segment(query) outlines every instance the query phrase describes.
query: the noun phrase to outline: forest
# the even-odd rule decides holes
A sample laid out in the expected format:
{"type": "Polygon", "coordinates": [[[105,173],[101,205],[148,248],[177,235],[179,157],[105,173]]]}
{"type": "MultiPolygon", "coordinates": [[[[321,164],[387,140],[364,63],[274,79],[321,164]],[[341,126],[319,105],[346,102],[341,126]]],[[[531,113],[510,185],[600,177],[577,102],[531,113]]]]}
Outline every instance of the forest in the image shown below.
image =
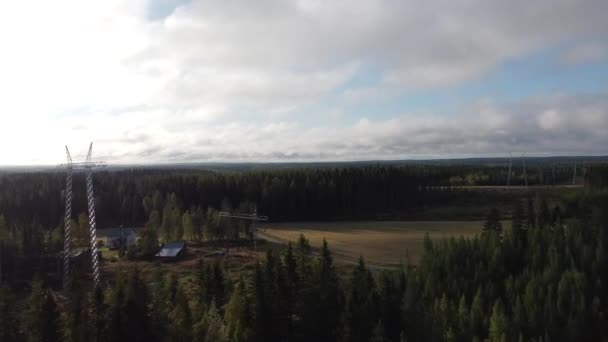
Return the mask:
{"type": "MultiPolygon", "coordinates": [[[[424,240],[424,253],[418,265],[407,263],[394,270],[373,270],[366,266],[364,257],[344,275],[339,271],[330,247],[326,243],[318,250],[311,247],[305,236],[279,252],[270,250],[250,268],[230,271],[221,261],[196,263],[192,286],[187,286],[174,272],[162,273],[160,267],[149,273],[128,265],[121,269],[99,289],[92,291],[87,277],[76,277],[68,290],[58,291],[55,266],[61,247],[61,191],[64,179],[62,174],[9,174],[0,176],[0,341],[485,341],[600,341],[608,339],[606,316],[608,270],[607,259],[608,195],[605,191],[608,167],[592,167],[585,173],[585,191],[557,203],[532,192],[512,202],[512,207],[489,210],[484,228],[474,239],[424,240]]],[[[137,247],[140,253],[149,244],[191,234],[187,239],[225,239],[229,235],[214,218],[217,209],[231,207],[245,209],[257,202],[258,209],[281,218],[298,219],[299,208],[309,210],[302,218],[323,217],[339,211],[343,216],[370,215],[387,206],[399,211],[461,198],[466,192],[446,186],[443,182],[453,176],[440,168],[412,168],[372,167],[359,169],[255,171],[242,173],[176,172],[111,173],[95,175],[100,221],[103,212],[109,224],[143,224],[152,238],[141,237],[137,247]]]]}
{"type": "MultiPolygon", "coordinates": [[[[137,169],[97,172],[94,177],[96,205],[99,226],[142,226],[149,221],[151,215],[158,216],[162,221],[165,211],[176,209],[182,214],[187,211],[191,214],[209,209],[251,210],[252,205],[275,221],[314,220],[375,219],[382,215],[405,217],[423,207],[470,201],[479,203],[500,201],[506,195],[480,194],[461,186],[506,186],[509,170],[504,167],[412,165],[404,166],[377,166],[338,168],[304,168],[234,172],[216,172],[204,170],[159,170],[137,169]]],[[[26,224],[51,229],[59,227],[63,222],[65,176],[62,172],[0,173],[0,210],[11,224],[26,224]]],[[[543,165],[527,170],[528,185],[552,185],[572,184],[572,165],[564,165],[555,168],[543,165]]],[[[84,174],[74,173],[73,209],[76,214],[86,213],[86,194],[84,174]]],[[[601,163],[579,168],[579,183],[605,184],[601,163]]],[[[522,171],[513,169],[510,185],[525,185],[522,171]]]]}

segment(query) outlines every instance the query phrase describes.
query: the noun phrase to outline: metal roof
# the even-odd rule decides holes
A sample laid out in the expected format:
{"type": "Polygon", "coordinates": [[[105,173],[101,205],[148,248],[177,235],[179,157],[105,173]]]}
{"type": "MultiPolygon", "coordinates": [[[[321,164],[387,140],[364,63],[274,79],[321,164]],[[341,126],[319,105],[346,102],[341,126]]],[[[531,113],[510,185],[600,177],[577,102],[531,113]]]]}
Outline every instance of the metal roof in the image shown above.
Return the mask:
{"type": "Polygon", "coordinates": [[[162,248],[156,255],[158,257],[176,257],[185,246],[185,242],[172,242],[168,243],[165,243],[162,248]]]}

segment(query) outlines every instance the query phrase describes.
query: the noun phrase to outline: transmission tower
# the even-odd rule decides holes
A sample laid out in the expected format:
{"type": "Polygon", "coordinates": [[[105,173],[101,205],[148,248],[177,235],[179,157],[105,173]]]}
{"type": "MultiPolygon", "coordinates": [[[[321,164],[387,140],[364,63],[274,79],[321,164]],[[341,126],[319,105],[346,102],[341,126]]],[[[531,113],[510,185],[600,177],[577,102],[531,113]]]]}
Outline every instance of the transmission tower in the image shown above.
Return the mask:
{"type": "Polygon", "coordinates": [[[521,156],[521,158],[523,166],[523,172],[525,184],[526,187],[528,187],[528,179],[526,167],[525,158],[526,152],[524,152],[521,156]]]}
{"type": "Polygon", "coordinates": [[[507,182],[507,187],[510,187],[511,180],[512,168],[512,154],[510,151],[509,156],[510,154],[509,161],[508,177],[507,182]]]}
{"type": "Polygon", "coordinates": [[[219,215],[220,218],[232,218],[248,220],[252,222],[251,226],[253,233],[254,249],[257,250],[257,231],[255,225],[256,222],[263,221],[268,221],[269,218],[266,216],[257,216],[257,208],[254,207],[253,214],[232,213],[230,212],[220,212],[219,215]]]}
{"type": "Polygon", "coordinates": [[[64,266],[63,281],[64,289],[69,289],[72,279],[70,259],[72,255],[71,226],[72,209],[71,205],[72,199],[72,174],[74,169],[84,169],[86,176],[87,197],[88,203],[89,225],[90,241],[94,287],[99,289],[100,285],[100,277],[98,251],[97,246],[95,209],[94,200],[94,195],[92,177],[93,168],[106,166],[104,162],[92,162],[92,151],[93,143],[91,143],[88,152],[85,162],[79,163],[73,163],[68,147],[66,146],[66,151],[67,163],[62,165],[66,168],[67,173],[66,180],[66,188],[65,193],[66,203],[64,239],[64,252],[63,250],[64,266]]]}

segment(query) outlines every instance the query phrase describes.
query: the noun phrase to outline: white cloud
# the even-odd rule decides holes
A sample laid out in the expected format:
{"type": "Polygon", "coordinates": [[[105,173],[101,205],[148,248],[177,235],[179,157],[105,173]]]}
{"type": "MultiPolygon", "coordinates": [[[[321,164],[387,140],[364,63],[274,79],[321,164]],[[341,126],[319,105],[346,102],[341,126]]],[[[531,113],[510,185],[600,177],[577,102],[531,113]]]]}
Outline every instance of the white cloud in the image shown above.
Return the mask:
{"type": "MultiPolygon", "coordinates": [[[[341,128],[326,121],[340,122],[344,103],[321,106],[323,97],[342,93],[341,101],[352,102],[363,96],[377,99],[406,90],[427,89],[456,84],[480,77],[509,58],[521,56],[569,41],[588,41],[588,37],[608,32],[608,2],[601,0],[576,1],[560,0],[498,2],[477,0],[447,1],[336,0],[332,1],[274,0],[232,2],[192,0],[161,20],[150,20],[147,11],[151,4],[145,0],[86,0],[34,1],[7,2],[0,4],[0,86],[1,146],[0,163],[50,163],[63,159],[62,144],[86,147],[90,139],[98,142],[99,153],[122,162],[188,158],[262,158],[366,158],[400,156],[434,147],[443,154],[464,145],[475,151],[490,151],[487,129],[507,140],[522,108],[475,107],[474,113],[450,119],[426,115],[413,119],[409,116],[377,120],[371,112],[366,120],[341,128]],[[367,64],[380,72],[381,83],[373,88],[350,86],[349,81],[367,64]],[[412,147],[429,141],[429,148],[412,147]],[[486,123],[473,119],[477,115],[486,118],[486,123]]],[[[563,134],[566,123],[577,132],[594,132],[605,123],[606,101],[583,102],[580,109],[558,101],[549,117],[534,116],[544,130],[563,134]],[[568,117],[575,110],[581,117],[574,121],[568,117]]],[[[587,47],[576,51],[568,60],[587,61],[603,55],[602,48],[587,47]]],[[[532,140],[521,135],[520,141],[532,140]]]]}

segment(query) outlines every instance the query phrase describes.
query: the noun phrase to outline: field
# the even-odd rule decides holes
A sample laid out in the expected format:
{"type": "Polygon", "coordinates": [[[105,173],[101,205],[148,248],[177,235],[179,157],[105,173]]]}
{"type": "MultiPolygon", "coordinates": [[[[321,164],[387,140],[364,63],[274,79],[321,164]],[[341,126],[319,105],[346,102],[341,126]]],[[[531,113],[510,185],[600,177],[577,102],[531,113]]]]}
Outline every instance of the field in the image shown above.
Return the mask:
{"type": "Polygon", "coordinates": [[[258,236],[272,242],[284,244],[288,241],[296,241],[302,233],[309,239],[313,247],[320,247],[325,237],[338,262],[347,263],[356,263],[359,256],[363,256],[370,265],[378,267],[394,266],[407,262],[407,257],[413,264],[418,261],[423,249],[423,242],[426,232],[434,240],[461,236],[470,237],[481,232],[483,222],[477,221],[381,221],[377,222],[319,222],[297,223],[283,223],[269,224],[259,227],[258,236]]]}

